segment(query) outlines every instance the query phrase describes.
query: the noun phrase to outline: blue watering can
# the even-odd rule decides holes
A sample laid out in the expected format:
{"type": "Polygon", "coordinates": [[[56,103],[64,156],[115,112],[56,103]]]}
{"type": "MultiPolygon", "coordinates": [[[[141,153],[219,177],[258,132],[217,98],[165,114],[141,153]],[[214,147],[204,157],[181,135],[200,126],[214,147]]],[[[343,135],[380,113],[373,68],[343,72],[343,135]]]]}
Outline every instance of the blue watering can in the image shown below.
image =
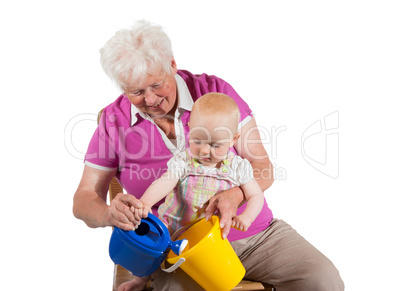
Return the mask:
{"type": "MultiPolygon", "coordinates": [[[[140,277],[145,277],[155,272],[164,260],[170,249],[177,255],[180,255],[187,245],[188,241],[186,239],[175,241],[171,241],[170,235],[166,226],[153,214],[149,213],[147,218],[143,219],[136,230],[132,231],[126,231],[119,228],[115,227],[112,234],[109,246],[109,254],[113,262],[131,271],[133,275],[140,277]]],[[[177,266],[173,265],[168,269],[164,269],[167,273],[176,269],[182,262],[178,262],[177,266]]]]}

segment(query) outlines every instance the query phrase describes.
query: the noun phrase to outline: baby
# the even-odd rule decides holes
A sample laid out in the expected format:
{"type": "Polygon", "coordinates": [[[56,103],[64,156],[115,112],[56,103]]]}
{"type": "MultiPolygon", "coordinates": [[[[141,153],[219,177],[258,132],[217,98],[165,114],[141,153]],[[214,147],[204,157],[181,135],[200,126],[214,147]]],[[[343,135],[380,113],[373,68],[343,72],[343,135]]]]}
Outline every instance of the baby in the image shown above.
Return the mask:
{"type": "Polygon", "coordinates": [[[240,113],[234,100],[225,94],[217,93],[208,93],[200,98],[194,103],[191,113],[189,125],[190,129],[189,144],[187,150],[173,157],[168,163],[168,171],[151,185],[140,199],[144,208],[135,210],[140,217],[145,217],[155,203],[166,197],[165,202],[159,207],[158,212],[160,218],[168,227],[171,232],[190,222],[203,217],[203,205],[215,194],[235,186],[240,186],[248,203],[243,213],[233,218],[232,226],[245,232],[261,211],[263,204],[264,196],[258,184],[254,179],[252,166],[249,162],[229,150],[239,138],[238,127],[240,113]]]}
{"type": "MultiPolygon", "coordinates": [[[[233,218],[232,226],[242,231],[246,231],[259,214],[264,203],[263,193],[253,176],[253,170],[249,161],[240,157],[229,150],[239,138],[238,127],[240,114],[237,105],[234,100],[225,94],[217,93],[208,93],[200,98],[194,103],[191,113],[189,125],[190,129],[189,146],[185,151],[175,156],[167,163],[168,169],[161,177],[152,183],[141,198],[143,207],[134,209],[134,215],[145,218],[155,203],[166,197],[165,202],[158,207],[159,218],[165,223],[171,233],[188,223],[203,217],[203,205],[217,193],[239,185],[242,190],[248,203],[243,213],[233,218]]],[[[149,277],[143,278],[136,277],[133,281],[126,282],[119,286],[119,290],[135,290],[146,283],[149,277]]]]}

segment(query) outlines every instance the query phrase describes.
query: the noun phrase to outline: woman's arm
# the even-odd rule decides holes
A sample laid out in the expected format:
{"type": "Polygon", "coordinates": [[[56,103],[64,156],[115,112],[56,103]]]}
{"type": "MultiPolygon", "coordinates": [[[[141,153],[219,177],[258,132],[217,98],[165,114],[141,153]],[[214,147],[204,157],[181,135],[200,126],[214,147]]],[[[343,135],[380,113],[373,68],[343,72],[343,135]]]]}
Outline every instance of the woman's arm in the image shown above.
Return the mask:
{"type": "Polygon", "coordinates": [[[253,172],[254,178],[259,185],[262,191],[266,190],[273,184],[274,180],[273,171],[273,167],[270,161],[267,153],[262,143],[257,124],[254,117],[250,121],[241,128],[241,134],[239,139],[235,146],[236,152],[237,150],[239,156],[248,160],[251,164],[253,168],[253,172]]]}
{"type": "MultiPolygon", "coordinates": [[[[274,181],[273,172],[272,173],[273,168],[266,151],[262,143],[256,122],[254,118],[253,118],[240,129],[240,137],[234,146],[239,156],[248,159],[252,166],[254,177],[263,192],[270,187],[274,181]]],[[[237,209],[244,199],[243,191],[239,187],[235,187],[219,193],[211,198],[205,210],[206,218],[210,218],[216,210],[219,210],[221,217],[220,222],[222,230],[222,235],[224,239],[229,233],[232,222],[232,218],[236,216],[237,209]]]]}
{"type": "Polygon", "coordinates": [[[91,228],[110,226],[116,226],[125,230],[133,230],[134,224],[138,222],[134,217],[131,207],[142,207],[141,202],[132,195],[127,195],[119,192],[108,207],[106,201],[108,189],[111,179],[115,176],[115,171],[105,171],[86,166],[85,166],[81,181],[74,196],[73,213],[75,217],[84,221],[91,228]]]}

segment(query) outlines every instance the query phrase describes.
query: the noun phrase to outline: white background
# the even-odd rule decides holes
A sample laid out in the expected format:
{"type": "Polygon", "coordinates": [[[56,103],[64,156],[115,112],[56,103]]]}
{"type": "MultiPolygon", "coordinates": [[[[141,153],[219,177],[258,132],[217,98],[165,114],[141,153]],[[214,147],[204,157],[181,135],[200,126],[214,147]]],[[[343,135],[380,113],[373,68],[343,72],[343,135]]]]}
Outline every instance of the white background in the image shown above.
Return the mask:
{"type": "Polygon", "coordinates": [[[401,195],[400,179],[402,118],[397,100],[402,97],[402,28],[400,1],[248,1],[203,1],[9,1],[0,3],[1,140],[2,173],[1,241],[1,290],[41,289],[46,290],[110,290],[112,285],[112,263],[108,255],[108,243],[112,229],[90,229],[72,216],[72,199],[83,169],[82,158],[95,127],[95,116],[100,109],[114,100],[119,93],[103,72],[99,63],[99,49],[118,29],[130,27],[134,21],[143,18],[161,24],[171,38],[178,67],[192,72],[213,74],[228,80],[254,111],[258,124],[266,131],[266,148],[281,177],[266,193],[266,198],[276,217],[284,219],[335,263],[340,271],[348,290],[400,290],[401,238],[400,204],[396,197],[401,195]],[[325,131],[305,141],[305,155],[324,165],[321,172],[308,164],[302,153],[302,135],[309,127],[333,112],[339,113],[339,122],[327,142],[328,159],[325,163],[325,131]],[[336,173],[335,178],[325,175],[325,171],[336,173]],[[273,128],[284,130],[275,136],[273,128]],[[339,146],[333,138],[339,136],[339,146]]]}

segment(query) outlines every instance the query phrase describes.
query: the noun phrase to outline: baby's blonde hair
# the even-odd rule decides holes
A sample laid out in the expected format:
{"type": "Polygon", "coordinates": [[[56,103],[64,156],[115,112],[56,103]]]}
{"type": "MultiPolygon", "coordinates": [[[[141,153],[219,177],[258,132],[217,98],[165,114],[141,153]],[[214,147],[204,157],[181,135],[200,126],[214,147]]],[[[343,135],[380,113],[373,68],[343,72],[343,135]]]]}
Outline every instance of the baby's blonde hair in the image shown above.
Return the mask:
{"type": "Polygon", "coordinates": [[[237,105],[235,101],[230,97],[225,94],[221,93],[214,93],[208,93],[196,100],[192,108],[190,119],[190,125],[191,123],[191,116],[199,114],[204,118],[213,118],[220,117],[219,120],[221,123],[222,121],[226,124],[217,124],[217,126],[228,126],[231,130],[233,134],[237,133],[238,125],[240,117],[240,113],[237,105]]]}

